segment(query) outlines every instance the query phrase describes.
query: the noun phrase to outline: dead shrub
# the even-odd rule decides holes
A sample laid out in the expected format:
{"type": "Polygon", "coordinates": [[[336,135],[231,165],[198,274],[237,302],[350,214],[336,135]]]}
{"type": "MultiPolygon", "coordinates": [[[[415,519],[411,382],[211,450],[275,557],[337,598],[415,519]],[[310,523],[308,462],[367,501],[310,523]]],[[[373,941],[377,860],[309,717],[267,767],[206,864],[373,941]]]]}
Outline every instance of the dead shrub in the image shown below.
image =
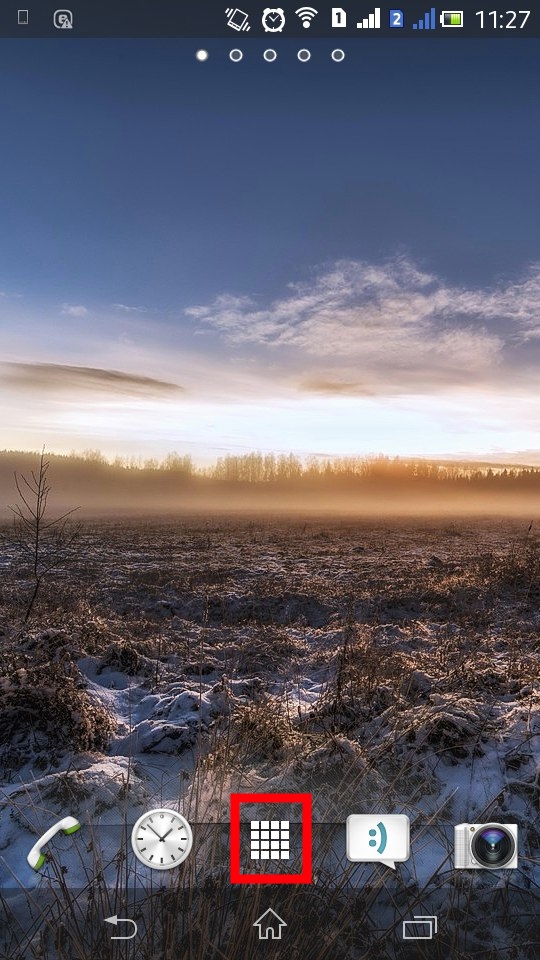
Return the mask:
{"type": "Polygon", "coordinates": [[[0,677],[0,762],[10,769],[16,769],[31,759],[34,766],[43,768],[57,762],[62,753],[104,750],[115,727],[114,721],[105,709],[87,695],[81,675],[74,665],[52,663],[38,668],[19,668],[12,675],[0,677]]]}

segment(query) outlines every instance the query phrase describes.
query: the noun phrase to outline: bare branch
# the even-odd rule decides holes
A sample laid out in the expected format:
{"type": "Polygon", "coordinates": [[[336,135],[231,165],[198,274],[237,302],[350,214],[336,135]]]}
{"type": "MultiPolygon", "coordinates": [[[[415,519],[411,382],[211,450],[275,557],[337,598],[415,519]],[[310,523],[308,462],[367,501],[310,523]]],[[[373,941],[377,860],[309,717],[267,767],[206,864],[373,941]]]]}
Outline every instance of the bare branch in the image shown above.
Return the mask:
{"type": "Polygon", "coordinates": [[[14,478],[18,501],[15,505],[10,507],[13,517],[12,537],[7,538],[31,566],[33,583],[24,619],[28,621],[38,594],[44,577],[62,565],[68,559],[80,534],[80,525],[72,526],[71,518],[78,508],[73,508],[58,516],[48,517],[47,512],[49,495],[52,489],[48,477],[50,464],[43,447],[39,460],[37,469],[31,471],[30,477],[15,472],[14,478]]]}

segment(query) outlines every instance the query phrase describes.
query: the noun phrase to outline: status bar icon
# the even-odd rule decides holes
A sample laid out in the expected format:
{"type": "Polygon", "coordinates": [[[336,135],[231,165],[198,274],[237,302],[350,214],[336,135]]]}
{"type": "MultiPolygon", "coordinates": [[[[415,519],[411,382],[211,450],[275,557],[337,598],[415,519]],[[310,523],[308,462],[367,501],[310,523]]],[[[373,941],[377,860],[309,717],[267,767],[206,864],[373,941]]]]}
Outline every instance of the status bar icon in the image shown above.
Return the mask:
{"type": "Polygon", "coordinates": [[[300,18],[304,28],[309,29],[311,22],[317,15],[319,12],[312,7],[305,6],[300,8],[295,11],[296,15],[300,18]]]}
{"type": "Polygon", "coordinates": [[[69,30],[73,29],[73,23],[74,23],[72,10],[56,10],[53,15],[53,23],[56,28],[62,30],[69,30]]]}
{"type": "Polygon", "coordinates": [[[412,30],[436,30],[436,8],[432,8],[423,15],[417,22],[413,23],[412,30]]]}
{"type": "Polygon", "coordinates": [[[443,28],[462,28],[464,24],[463,23],[464,11],[442,11],[440,18],[440,23],[443,28]]]}
{"type": "Polygon", "coordinates": [[[238,8],[226,8],[225,13],[227,17],[227,25],[231,28],[238,32],[245,32],[250,30],[250,26],[248,18],[248,14],[238,8]]]}
{"type": "Polygon", "coordinates": [[[374,11],[357,23],[357,29],[380,29],[381,25],[381,8],[375,7],[374,11]]]}
{"type": "Polygon", "coordinates": [[[345,10],[341,7],[332,7],[332,28],[345,28],[347,25],[347,14],[345,10]]]}

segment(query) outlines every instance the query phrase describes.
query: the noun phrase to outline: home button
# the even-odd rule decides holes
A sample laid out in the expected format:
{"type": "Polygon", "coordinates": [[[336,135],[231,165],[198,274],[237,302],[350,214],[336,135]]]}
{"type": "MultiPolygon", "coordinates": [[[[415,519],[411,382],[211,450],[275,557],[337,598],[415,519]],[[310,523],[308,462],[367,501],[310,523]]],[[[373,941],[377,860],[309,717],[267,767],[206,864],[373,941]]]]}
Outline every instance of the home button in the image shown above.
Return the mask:
{"type": "Polygon", "coordinates": [[[252,925],[258,930],[258,936],[260,940],[282,940],[282,930],[288,925],[272,908],[268,908],[252,925]]]}

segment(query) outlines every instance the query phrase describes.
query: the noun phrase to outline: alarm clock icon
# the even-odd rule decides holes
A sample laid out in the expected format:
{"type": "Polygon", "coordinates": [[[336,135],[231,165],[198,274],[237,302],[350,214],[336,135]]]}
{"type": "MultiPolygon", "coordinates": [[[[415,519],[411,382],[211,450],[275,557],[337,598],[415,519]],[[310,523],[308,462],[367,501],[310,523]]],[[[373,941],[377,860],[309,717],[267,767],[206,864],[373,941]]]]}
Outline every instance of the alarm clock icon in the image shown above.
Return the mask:
{"type": "Polygon", "coordinates": [[[266,32],[282,32],[285,25],[285,14],[283,8],[265,8],[262,15],[262,24],[266,32]]]}

